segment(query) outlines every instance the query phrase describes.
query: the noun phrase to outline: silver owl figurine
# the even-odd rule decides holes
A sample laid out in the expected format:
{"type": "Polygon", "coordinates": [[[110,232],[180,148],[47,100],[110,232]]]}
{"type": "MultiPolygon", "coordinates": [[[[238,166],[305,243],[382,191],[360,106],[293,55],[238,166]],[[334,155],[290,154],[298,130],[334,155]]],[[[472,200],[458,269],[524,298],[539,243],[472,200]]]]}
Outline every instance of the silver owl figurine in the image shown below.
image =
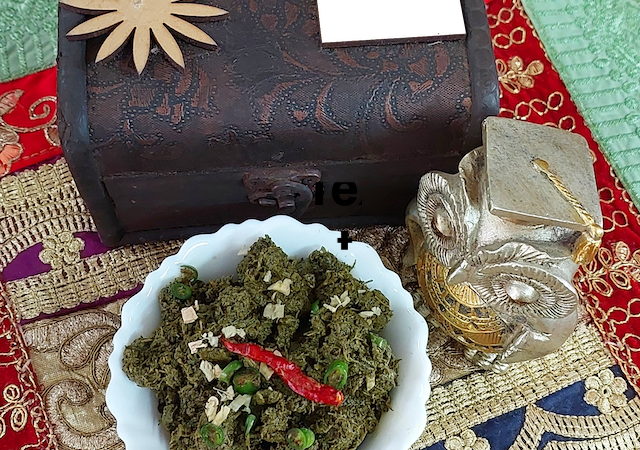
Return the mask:
{"type": "Polygon", "coordinates": [[[510,119],[488,118],[483,125],[483,145],[465,156],[459,164],[459,173],[453,175],[440,172],[429,172],[421,178],[417,197],[408,207],[406,220],[412,242],[404,263],[416,265],[421,294],[429,311],[428,319],[465,347],[465,355],[481,367],[502,370],[510,363],[537,358],[558,349],[571,334],[578,321],[578,295],[571,281],[579,265],[590,262],[597,252],[603,234],[601,213],[590,151],[583,137],[563,130],[510,119]]]}

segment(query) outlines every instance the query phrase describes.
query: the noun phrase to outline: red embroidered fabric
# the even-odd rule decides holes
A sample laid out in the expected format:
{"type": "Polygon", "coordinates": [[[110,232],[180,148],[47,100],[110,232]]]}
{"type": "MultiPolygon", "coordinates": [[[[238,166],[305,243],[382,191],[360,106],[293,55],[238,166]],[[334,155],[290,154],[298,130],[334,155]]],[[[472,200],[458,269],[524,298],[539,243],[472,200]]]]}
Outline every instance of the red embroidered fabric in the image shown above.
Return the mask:
{"type": "Polygon", "coordinates": [[[560,77],[551,64],[519,0],[486,0],[502,96],[500,115],[561,128],[580,134],[586,138],[593,155],[595,172],[603,211],[605,233],[601,248],[595,261],[579,270],[574,280],[605,343],[638,393],[640,387],[640,215],[602,154],[567,91],[560,77]]]}
{"type": "Polygon", "coordinates": [[[52,68],[6,83],[0,83],[0,177],[17,170],[40,162],[62,153],[56,122],[56,68],[52,68]]]}
{"type": "Polygon", "coordinates": [[[34,449],[43,450],[57,447],[51,429],[28,355],[20,332],[7,302],[7,298],[4,288],[0,285],[0,447],[4,449],[14,449],[19,450],[34,449]]]}

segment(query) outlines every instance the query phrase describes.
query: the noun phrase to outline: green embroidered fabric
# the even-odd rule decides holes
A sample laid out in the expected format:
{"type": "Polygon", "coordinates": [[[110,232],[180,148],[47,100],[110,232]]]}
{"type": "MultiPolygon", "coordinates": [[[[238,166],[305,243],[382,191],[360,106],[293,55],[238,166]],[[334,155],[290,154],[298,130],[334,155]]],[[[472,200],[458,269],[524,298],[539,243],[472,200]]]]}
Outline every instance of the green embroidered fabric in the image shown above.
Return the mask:
{"type": "Polygon", "coordinates": [[[636,205],[640,205],[640,0],[522,0],[523,5],[532,22],[547,52],[602,150],[636,205]]]}
{"type": "Polygon", "coordinates": [[[5,82],[31,74],[55,65],[57,49],[57,28],[58,0],[0,0],[0,54],[0,82],[5,82]]]}

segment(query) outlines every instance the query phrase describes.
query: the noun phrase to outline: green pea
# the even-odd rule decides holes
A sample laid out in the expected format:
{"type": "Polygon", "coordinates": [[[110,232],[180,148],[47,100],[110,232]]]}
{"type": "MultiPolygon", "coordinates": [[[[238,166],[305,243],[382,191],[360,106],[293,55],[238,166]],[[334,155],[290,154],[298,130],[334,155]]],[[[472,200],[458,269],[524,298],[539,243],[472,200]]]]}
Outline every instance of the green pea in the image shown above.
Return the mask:
{"type": "Polygon", "coordinates": [[[248,394],[252,395],[260,389],[261,380],[261,376],[258,370],[245,367],[236,373],[233,378],[234,390],[240,394],[248,394]]]}
{"type": "Polygon", "coordinates": [[[256,421],[256,416],[252,414],[249,414],[246,419],[245,422],[245,436],[249,436],[250,433],[256,421]]]}
{"type": "Polygon", "coordinates": [[[194,281],[198,279],[198,272],[196,268],[192,266],[188,265],[182,265],[181,268],[181,272],[184,278],[188,280],[194,280],[194,281]]]}
{"type": "Polygon", "coordinates": [[[243,367],[242,361],[235,360],[231,362],[223,369],[219,379],[223,382],[227,383],[227,384],[231,383],[233,376],[239,369],[243,367]]]}
{"type": "Polygon", "coordinates": [[[225,436],[224,430],[222,427],[215,425],[211,423],[207,423],[201,428],[200,433],[202,439],[207,446],[211,448],[215,448],[223,444],[225,436]]]}
{"type": "Polygon", "coordinates": [[[170,285],[170,290],[172,295],[179,299],[184,300],[188,299],[192,296],[192,291],[190,287],[182,283],[174,283],[170,285]]]}
{"type": "Polygon", "coordinates": [[[324,383],[337,389],[341,389],[346,384],[348,373],[348,366],[346,362],[342,360],[335,360],[329,367],[325,375],[324,379],[324,383]]]}
{"type": "Polygon", "coordinates": [[[370,337],[374,345],[382,349],[386,348],[388,344],[386,340],[383,338],[372,333],[370,333],[370,337]]]}
{"type": "Polygon", "coordinates": [[[312,304],[310,310],[311,314],[316,314],[318,313],[320,308],[319,301],[317,300],[313,303],[312,304]]]}
{"type": "Polygon", "coordinates": [[[286,439],[290,447],[296,450],[304,450],[310,447],[315,441],[315,436],[312,430],[305,428],[293,428],[288,431],[286,435],[286,439]]]}

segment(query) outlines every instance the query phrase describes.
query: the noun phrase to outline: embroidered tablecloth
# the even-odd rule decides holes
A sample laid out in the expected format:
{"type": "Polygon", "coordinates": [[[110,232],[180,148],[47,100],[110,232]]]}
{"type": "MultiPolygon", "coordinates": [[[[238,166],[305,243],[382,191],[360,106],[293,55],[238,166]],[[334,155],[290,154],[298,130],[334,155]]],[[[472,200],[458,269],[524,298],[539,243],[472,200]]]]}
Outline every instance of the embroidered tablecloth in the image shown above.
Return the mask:
{"type": "MultiPolygon", "coordinates": [[[[429,425],[414,448],[474,450],[503,449],[640,449],[640,400],[632,388],[639,386],[635,340],[640,311],[637,296],[640,268],[639,240],[640,216],[599,151],[554,68],[550,64],[519,2],[511,0],[490,0],[487,5],[501,84],[501,115],[564,128],[585,135],[592,149],[607,232],[597,261],[580,271],[576,278],[592,320],[584,320],[560,351],[537,360],[513,365],[503,374],[473,372],[456,347],[435,329],[430,335],[429,352],[434,363],[433,392],[428,405],[429,425]]],[[[167,256],[176,252],[181,242],[154,243],[108,249],[99,242],[93,221],[80,197],[63,157],[23,172],[0,179],[0,271],[3,283],[0,287],[0,449],[125,449],[116,432],[114,419],[105,408],[104,392],[109,376],[106,362],[111,349],[111,338],[120,325],[120,306],[139,289],[144,277],[167,256]]],[[[377,249],[388,266],[402,275],[411,289],[411,276],[399,261],[409,238],[404,227],[375,227],[350,231],[353,238],[367,242],[377,249]]]]}
{"type": "Polygon", "coordinates": [[[57,103],[56,92],[56,68],[51,68],[10,82],[0,83],[0,178],[14,171],[33,165],[62,153],[56,122],[57,103]]]}

